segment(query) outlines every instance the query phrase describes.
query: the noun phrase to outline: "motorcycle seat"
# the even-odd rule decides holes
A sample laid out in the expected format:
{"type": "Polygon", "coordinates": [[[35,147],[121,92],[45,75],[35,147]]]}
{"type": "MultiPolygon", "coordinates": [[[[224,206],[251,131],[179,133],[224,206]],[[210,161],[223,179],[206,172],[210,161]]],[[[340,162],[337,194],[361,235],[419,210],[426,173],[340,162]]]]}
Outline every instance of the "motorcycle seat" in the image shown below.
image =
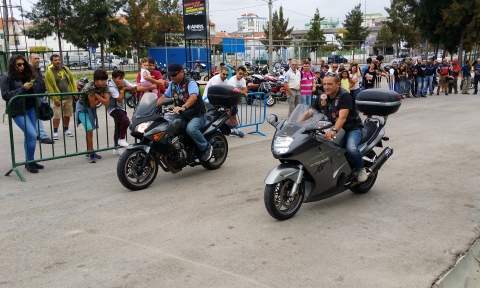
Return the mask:
{"type": "Polygon", "coordinates": [[[362,144],[366,142],[372,138],[376,131],[379,126],[379,123],[376,121],[369,121],[364,123],[363,122],[362,135],[363,133],[361,142],[359,143],[362,144]]]}

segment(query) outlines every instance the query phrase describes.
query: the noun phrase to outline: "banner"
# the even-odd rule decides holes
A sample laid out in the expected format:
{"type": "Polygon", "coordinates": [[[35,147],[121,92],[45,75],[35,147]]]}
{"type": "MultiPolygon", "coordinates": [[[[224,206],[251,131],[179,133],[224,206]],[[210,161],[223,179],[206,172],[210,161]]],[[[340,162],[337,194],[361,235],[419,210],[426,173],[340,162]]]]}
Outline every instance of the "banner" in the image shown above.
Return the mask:
{"type": "Polygon", "coordinates": [[[184,34],[186,40],[207,39],[209,35],[208,34],[209,29],[208,16],[208,0],[183,0],[183,10],[184,34]]]}

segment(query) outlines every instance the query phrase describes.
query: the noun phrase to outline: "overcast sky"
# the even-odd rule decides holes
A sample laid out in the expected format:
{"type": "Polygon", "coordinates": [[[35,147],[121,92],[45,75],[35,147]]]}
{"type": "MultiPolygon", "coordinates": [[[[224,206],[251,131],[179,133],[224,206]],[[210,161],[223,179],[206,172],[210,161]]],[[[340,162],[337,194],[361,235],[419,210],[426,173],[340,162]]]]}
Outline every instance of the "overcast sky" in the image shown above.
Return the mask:
{"type": "MultiPolygon", "coordinates": [[[[372,13],[381,13],[385,16],[388,16],[384,8],[390,5],[390,1],[386,0],[289,0],[273,0],[272,13],[281,6],[283,7],[284,17],[289,19],[289,24],[297,29],[304,29],[306,24],[312,18],[317,7],[321,16],[328,20],[339,20],[342,24],[346,14],[352,10],[356,4],[361,3],[362,12],[369,14],[372,13]]],[[[246,13],[254,13],[261,17],[268,17],[268,0],[243,0],[239,1],[231,0],[209,0],[210,16],[210,20],[216,24],[216,31],[220,31],[224,30],[232,32],[237,30],[237,18],[246,13]]]]}

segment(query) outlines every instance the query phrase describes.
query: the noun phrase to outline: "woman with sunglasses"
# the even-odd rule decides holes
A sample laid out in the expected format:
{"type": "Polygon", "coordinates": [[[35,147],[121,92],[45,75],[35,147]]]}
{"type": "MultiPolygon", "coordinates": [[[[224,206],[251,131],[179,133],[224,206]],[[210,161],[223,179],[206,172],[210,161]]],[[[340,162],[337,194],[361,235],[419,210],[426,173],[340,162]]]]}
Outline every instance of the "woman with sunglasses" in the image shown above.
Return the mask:
{"type": "MultiPolygon", "coordinates": [[[[23,55],[14,55],[9,59],[8,68],[8,72],[0,78],[0,85],[2,93],[2,98],[8,103],[14,96],[28,94],[34,94],[32,80],[36,79],[34,71],[23,55]]],[[[11,105],[11,117],[16,124],[24,133],[24,148],[26,157],[26,161],[30,161],[34,160],[37,132],[36,133],[37,117],[36,110],[37,100],[34,96],[21,99],[15,99],[11,105]]],[[[33,162],[25,165],[26,169],[32,173],[38,173],[38,169],[44,169],[43,165],[33,162]]]]}

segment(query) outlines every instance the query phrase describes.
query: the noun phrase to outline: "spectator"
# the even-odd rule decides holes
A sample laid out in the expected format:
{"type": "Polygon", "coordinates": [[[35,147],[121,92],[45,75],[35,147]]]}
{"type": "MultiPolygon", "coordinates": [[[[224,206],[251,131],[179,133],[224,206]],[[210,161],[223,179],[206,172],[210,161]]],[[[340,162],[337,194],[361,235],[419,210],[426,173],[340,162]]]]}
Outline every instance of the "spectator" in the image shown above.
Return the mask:
{"type": "Polygon", "coordinates": [[[350,88],[350,92],[354,98],[355,99],[357,98],[358,92],[359,94],[361,90],[360,87],[360,79],[362,78],[362,74],[361,74],[359,69],[358,68],[358,64],[356,63],[350,65],[350,74],[349,76],[354,83],[352,87],[350,88]]]}
{"type": "MultiPolygon", "coordinates": [[[[139,82],[141,86],[145,87],[149,87],[153,85],[153,83],[148,80],[147,79],[147,78],[151,78],[151,74],[149,70],[149,65],[148,60],[147,58],[143,58],[139,61],[141,62],[140,80],[139,82]]],[[[157,97],[159,97],[159,93],[158,89],[155,88],[147,91],[150,92],[154,93],[158,95],[157,97]]],[[[157,71],[157,72],[161,73],[158,71],[157,71]]]]}
{"type": "MultiPolygon", "coordinates": [[[[137,86],[124,79],[125,75],[125,72],[121,70],[113,70],[111,79],[108,79],[107,84],[110,95],[110,99],[107,108],[107,113],[114,119],[115,129],[113,137],[115,146],[129,147],[129,144],[126,140],[126,135],[130,122],[126,110],[124,98],[125,96],[125,91],[135,92],[137,86]]],[[[120,155],[124,152],[119,148],[113,149],[113,154],[120,155]]]]}
{"type": "MultiPolygon", "coordinates": [[[[106,84],[107,83],[108,75],[106,71],[98,69],[94,71],[93,77],[93,81],[88,82],[83,89],[84,93],[80,94],[79,98],[76,105],[76,109],[77,125],[83,124],[86,133],[87,151],[93,151],[93,130],[98,128],[96,118],[96,105],[100,103],[107,107],[108,107],[110,99],[110,94],[109,89],[106,84]]],[[[101,156],[93,152],[92,152],[87,155],[90,163],[96,163],[96,159],[101,159],[101,156]]]]}
{"type": "Polygon", "coordinates": [[[453,81],[451,84],[449,81],[449,88],[448,93],[452,93],[452,89],[454,92],[454,94],[458,94],[458,75],[459,77],[461,67],[458,64],[458,60],[456,59],[454,59],[452,63],[450,73],[451,77],[453,77],[453,81]]]}
{"type": "MultiPolygon", "coordinates": [[[[236,72],[236,75],[228,80],[228,84],[235,87],[239,89],[244,96],[247,97],[247,89],[246,82],[244,76],[246,74],[246,70],[244,66],[239,66],[236,72]]],[[[231,134],[238,136],[242,138],[244,137],[244,133],[237,127],[241,125],[238,120],[238,107],[236,104],[229,112],[230,119],[230,123],[233,128],[231,130],[231,134]]]]}
{"type": "Polygon", "coordinates": [[[370,89],[375,88],[377,77],[377,69],[376,64],[372,61],[368,70],[367,69],[363,75],[362,84],[363,82],[364,89],[370,89]]]}
{"type": "Polygon", "coordinates": [[[304,60],[303,62],[303,66],[301,70],[301,78],[300,82],[301,96],[301,104],[305,104],[309,106],[311,106],[311,100],[313,91],[315,91],[315,86],[314,73],[311,72],[310,68],[310,64],[308,60],[304,60]]]}
{"type": "Polygon", "coordinates": [[[470,62],[468,59],[463,67],[462,65],[461,71],[462,73],[462,94],[470,94],[468,91],[470,85],[471,77],[471,67],[470,62]]]}
{"type": "Polygon", "coordinates": [[[209,103],[208,98],[208,91],[209,87],[216,85],[228,85],[228,79],[227,81],[228,74],[228,70],[225,66],[220,72],[220,73],[216,75],[209,79],[203,93],[203,99],[204,103],[209,103]]]}
{"type": "MultiPolygon", "coordinates": [[[[36,78],[35,72],[31,68],[24,56],[16,54],[10,57],[8,64],[8,72],[3,75],[0,79],[0,88],[2,93],[2,97],[8,105],[9,101],[15,96],[25,94],[34,94],[32,81],[36,78]]],[[[37,99],[32,97],[21,99],[17,99],[11,103],[11,116],[16,125],[24,132],[24,148],[26,161],[33,161],[35,153],[37,132],[35,127],[38,123],[36,111],[37,99]]],[[[38,173],[38,169],[43,169],[44,166],[34,162],[25,165],[25,168],[32,173],[38,173]]]]}
{"type": "Polygon", "coordinates": [[[478,83],[480,79],[480,58],[478,58],[476,63],[473,65],[474,75],[474,90],[473,94],[477,94],[478,90],[478,83]]]}
{"type": "Polygon", "coordinates": [[[289,95],[289,111],[288,115],[289,117],[295,108],[300,102],[300,86],[301,74],[298,68],[298,62],[293,58],[290,62],[290,67],[289,71],[285,74],[284,85],[287,95],[289,95]]]}
{"type": "Polygon", "coordinates": [[[202,67],[199,61],[197,61],[194,67],[195,75],[195,79],[193,80],[200,80],[200,74],[202,71],[202,67]]]}
{"type": "MultiPolygon", "coordinates": [[[[53,54],[50,58],[52,66],[48,68],[45,74],[45,80],[47,91],[51,94],[74,92],[78,92],[77,89],[76,83],[68,67],[63,66],[59,54],[53,54]]],[[[58,140],[58,128],[60,124],[60,119],[63,114],[63,132],[65,136],[74,137],[73,133],[68,129],[70,120],[73,115],[73,95],[63,96],[59,96],[55,95],[50,98],[54,101],[53,111],[54,109],[53,126],[54,131],[53,136],[53,140],[58,140]]]]}
{"type": "Polygon", "coordinates": [[[160,71],[156,70],[155,69],[155,65],[156,66],[154,58],[150,57],[148,57],[148,69],[150,73],[150,76],[147,76],[145,79],[151,82],[152,86],[148,87],[144,87],[140,84],[141,74],[139,73],[138,72],[136,80],[137,86],[137,91],[138,91],[137,95],[140,100],[141,96],[146,92],[153,89],[157,88],[158,90],[158,97],[160,97],[165,91],[165,89],[163,77],[160,71]]]}
{"type": "MultiPolygon", "coordinates": [[[[36,78],[33,87],[32,87],[34,94],[42,94],[46,93],[46,88],[43,77],[41,73],[39,65],[40,61],[39,55],[35,53],[31,53],[29,57],[29,61],[32,69],[35,73],[36,78]]],[[[38,127],[36,124],[35,126],[37,130],[37,134],[41,144],[55,144],[48,136],[46,132],[42,121],[38,118],[38,127]]],[[[44,101],[43,98],[39,98],[38,100],[40,103],[44,101]]]]}
{"type": "Polygon", "coordinates": [[[221,62],[220,65],[220,72],[224,67],[228,69],[228,73],[227,80],[229,80],[232,76],[233,72],[231,68],[228,66],[226,66],[224,62],[221,62]]]}

